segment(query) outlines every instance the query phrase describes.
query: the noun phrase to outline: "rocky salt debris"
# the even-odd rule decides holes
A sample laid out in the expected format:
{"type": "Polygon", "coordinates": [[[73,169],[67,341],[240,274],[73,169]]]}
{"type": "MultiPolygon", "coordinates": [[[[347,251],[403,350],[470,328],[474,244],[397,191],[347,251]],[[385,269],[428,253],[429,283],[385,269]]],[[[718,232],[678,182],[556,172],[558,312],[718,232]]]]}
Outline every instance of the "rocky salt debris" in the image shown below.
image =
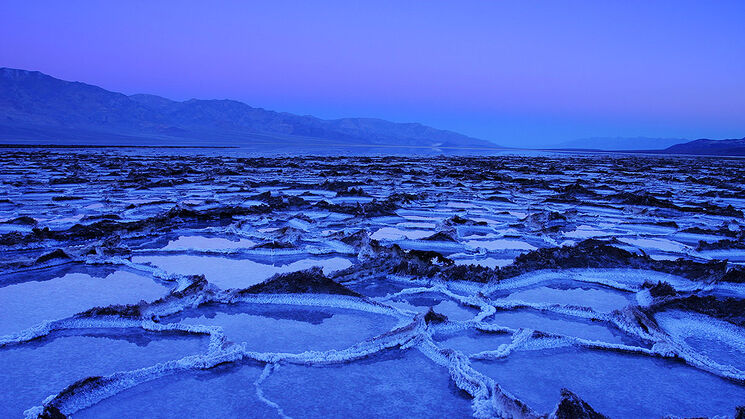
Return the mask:
{"type": "Polygon", "coordinates": [[[64,249],[57,249],[50,252],[47,252],[35,257],[30,258],[0,261],[0,273],[10,273],[20,271],[56,266],[82,260],[81,258],[68,254],[64,249]]]}
{"type": "Polygon", "coordinates": [[[270,242],[264,243],[254,246],[253,249],[292,249],[296,247],[294,244],[288,242],[278,241],[274,241],[270,242]]]}
{"type": "Polygon", "coordinates": [[[383,246],[373,240],[368,240],[364,245],[360,245],[360,254],[364,256],[362,264],[356,268],[350,268],[337,274],[340,277],[357,275],[361,272],[373,271],[377,273],[386,272],[396,275],[420,278],[438,278],[449,281],[458,280],[484,283],[499,280],[498,270],[477,265],[456,265],[453,260],[436,251],[404,250],[395,244],[391,246],[383,246]]]}
{"type": "Polygon", "coordinates": [[[147,304],[143,302],[136,305],[114,305],[103,307],[96,307],[78,314],[77,316],[82,318],[89,317],[114,316],[133,319],[139,319],[143,317],[144,309],[147,305],[147,304]]]}
{"type": "Polygon", "coordinates": [[[324,200],[320,201],[313,206],[316,209],[327,211],[353,215],[358,217],[367,218],[387,216],[394,216],[397,209],[404,205],[422,197],[424,195],[419,195],[402,193],[393,194],[384,199],[373,199],[371,202],[351,204],[334,204],[324,200]]]}
{"type": "Polygon", "coordinates": [[[386,268],[391,274],[419,277],[432,278],[440,274],[443,268],[455,264],[452,260],[435,251],[420,251],[416,250],[404,251],[395,246],[393,256],[387,263],[390,266],[386,268]]]}
{"type": "Polygon", "coordinates": [[[731,237],[735,237],[742,233],[735,231],[730,229],[726,224],[721,224],[718,228],[714,229],[710,228],[703,228],[698,226],[690,227],[681,230],[681,232],[686,233],[706,235],[711,235],[715,236],[718,235],[731,237]]]}
{"type": "Polygon", "coordinates": [[[711,215],[732,217],[739,218],[743,218],[744,212],[735,208],[730,204],[724,207],[713,204],[710,202],[704,201],[702,202],[690,202],[689,204],[695,206],[690,208],[686,208],[685,210],[691,212],[701,212],[705,214],[711,215]]]}
{"type": "Polygon", "coordinates": [[[609,196],[612,202],[638,206],[658,208],[670,209],[682,212],[699,213],[710,215],[726,216],[738,218],[743,218],[743,212],[733,207],[731,204],[723,207],[711,203],[706,201],[696,202],[688,202],[682,205],[675,204],[670,199],[664,199],[647,192],[624,192],[618,194],[609,196]]]}
{"type": "Polygon", "coordinates": [[[351,187],[350,188],[346,190],[342,190],[338,191],[336,196],[339,197],[372,197],[372,195],[371,195],[366,192],[361,188],[357,188],[351,187]]]}
{"type": "Polygon", "coordinates": [[[549,211],[547,212],[539,212],[531,214],[521,220],[527,227],[534,231],[540,231],[548,233],[555,233],[574,229],[573,223],[569,221],[569,216],[576,213],[576,211],[570,211],[567,213],[562,214],[554,211],[549,211]]]}
{"type": "Polygon", "coordinates": [[[638,191],[634,192],[624,192],[608,196],[607,198],[612,202],[627,205],[632,205],[646,207],[650,207],[672,209],[682,211],[683,209],[669,200],[658,197],[650,193],[642,191],[638,191]]]}
{"type": "Polygon", "coordinates": [[[439,273],[438,277],[448,281],[466,281],[480,283],[487,283],[501,280],[498,269],[472,264],[468,265],[457,265],[449,267],[445,270],[439,273]]]}
{"type": "Polygon", "coordinates": [[[67,253],[61,249],[56,249],[55,251],[45,254],[41,256],[36,259],[35,264],[43,264],[47,262],[54,261],[66,261],[72,259],[67,253]]]}
{"type": "Polygon", "coordinates": [[[723,261],[697,262],[685,259],[669,260],[659,260],[653,259],[646,255],[634,253],[616,246],[614,241],[602,241],[594,239],[587,239],[575,245],[540,249],[517,256],[513,264],[500,269],[500,278],[506,278],[516,276],[528,272],[541,269],[603,268],[625,268],[653,270],[696,280],[726,280],[739,278],[741,273],[739,268],[728,269],[727,263],[723,261]]]}
{"type": "Polygon", "coordinates": [[[90,247],[86,255],[90,257],[96,257],[101,258],[117,256],[120,257],[129,257],[132,253],[131,249],[125,244],[123,242],[122,238],[118,234],[114,234],[107,237],[97,244],[90,247]]]}
{"type": "Polygon", "coordinates": [[[50,185],[63,185],[78,184],[82,184],[90,182],[89,179],[78,176],[69,176],[67,177],[59,177],[50,179],[49,182],[50,185]]]}
{"type": "Polygon", "coordinates": [[[655,298],[658,298],[675,296],[677,293],[673,286],[666,282],[659,281],[655,284],[653,284],[646,282],[643,284],[643,288],[649,289],[650,295],[655,298]]]}
{"type": "Polygon", "coordinates": [[[42,412],[38,414],[38,419],[59,419],[69,417],[63,413],[59,406],[67,400],[75,398],[76,396],[83,395],[103,386],[112,380],[106,377],[96,376],[92,376],[80,380],[72,384],[58,393],[50,403],[43,406],[42,412]]]}
{"type": "Polygon", "coordinates": [[[0,222],[0,224],[1,224],[23,225],[28,226],[34,226],[38,224],[37,220],[31,217],[27,216],[21,216],[9,220],[0,222]]]}
{"type": "Polygon", "coordinates": [[[453,217],[449,218],[443,222],[445,225],[452,226],[486,226],[489,224],[485,221],[475,221],[470,219],[464,218],[458,215],[454,215],[453,217]]]}
{"type": "Polygon", "coordinates": [[[38,416],[39,419],[67,419],[66,415],[62,414],[58,408],[54,406],[45,406],[42,412],[38,416]]]}
{"type": "Polygon", "coordinates": [[[93,214],[89,215],[85,215],[82,220],[83,221],[94,221],[92,222],[103,220],[114,220],[114,221],[123,219],[122,218],[122,217],[116,214],[93,214]]]}
{"type": "Polygon", "coordinates": [[[410,260],[414,260],[423,262],[429,264],[433,264],[439,266],[451,266],[455,262],[451,259],[444,256],[440,253],[435,251],[426,251],[413,249],[411,250],[405,251],[404,255],[410,260]]]}
{"type": "Polygon", "coordinates": [[[552,419],[608,419],[608,417],[595,411],[591,406],[569,390],[562,388],[561,391],[561,399],[554,412],[548,417],[552,419]]]}
{"type": "Polygon", "coordinates": [[[342,180],[331,181],[327,179],[322,184],[318,185],[319,189],[331,191],[344,194],[352,190],[357,191],[362,189],[358,187],[361,185],[359,182],[351,181],[340,181],[342,180]]]}
{"type": "Polygon", "coordinates": [[[346,234],[343,232],[336,232],[329,237],[332,238],[338,238],[342,242],[346,244],[354,246],[358,248],[365,246],[370,246],[370,243],[374,241],[377,245],[377,242],[369,238],[369,232],[364,229],[360,229],[351,234],[346,234]]]}
{"type": "MultiPolygon", "coordinates": [[[[283,242],[287,244],[297,245],[301,240],[306,233],[306,231],[292,226],[286,226],[267,232],[263,234],[268,237],[274,238],[276,242],[283,242]]],[[[295,217],[292,219],[296,219],[300,220],[301,219],[295,217]]],[[[301,220],[303,222],[307,221],[301,220]]]]}
{"type": "Polygon", "coordinates": [[[453,232],[440,231],[430,236],[424,238],[421,240],[428,241],[434,241],[455,242],[459,242],[454,236],[453,232]]]}
{"type": "Polygon", "coordinates": [[[446,280],[465,280],[477,282],[485,282],[498,281],[535,271],[549,269],[557,270],[583,268],[617,268],[651,270],[679,276],[699,281],[708,281],[743,282],[745,271],[742,267],[729,267],[725,261],[696,262],[684,259],[672,260],[655,260],[646,255],[639,254],[614,246],[615,242],[587,239],[575,245],[539,249],[518,255],[512,264],[502,267],[491,268],[475,265],[453,265],[451,260],[436,252],[431,253],[425,258],[417,251],[405,251],[394,245],[388,247],[377,244],[368,246],[366,251],[379,255],[367,264],[377,264],[379,268],[398,275],[432,278],[436,277],[446,280]]]}
{"type": "Polygon", "coordinates": [[[447,322],[448,318],[444,314],[436,313],[431,306],[424,317],[425,322],[429,324],[437,324],[447,322]]]}
{"type": "Polygon", "coordinates": [[[727,272],[719,280],[723,282],[740,283],[745,283],[745,267],[741,266],[734,266],[727,270],[727,272]]]}
{"type": "Polygon", "coordinates": [[[338,283],[324,275],[321,267],[315,267],[307,270],[283,274],[278,274],[261,283],[252,286],[239,292],[240,295],[247,294],[334,294],[361,297],[360,294],[338,283]]]}
{"type": "Polygon", "coordinates": [[[35,227],[31,233],[23,234],[16,232],[10,233],[0,236],[0,240],[7,245],[22,245],[47,240],[63,241],[100,239],[115,234],[126,234],[135,232],[160,231],[166,231],[194,221],[219,223],[232,220],[233,217],[260,214],[270,211],[269,207],[263,206],[244,207],[238,206],[226,206],[203,210],[197,210],[180,206],[175,207],[159,215],[136,221],[119,221],[111,219],[105,219],[89,224],[76,224],[66,230],[57,231],[51,230],[47,227],[40,229],[35,227]]]}
{"type": "Polygon", "coordinates": [[[310,206],[311,203],[300,197],[292,195],[281,195],[273,194],[268,191],[249,198],[255,200],[262,201],[273,210],[302,209],[310,206]]]}
{"type": "Polygon", "coordinates": [[[578,196],[585,197],[597,197],[598,193],[588,188],[587,186],[591,186],[589,182],[582,182],[578,180],[573,183],[557,187],[555,190],[559,195],[565,195],[574,197],[578,196]]]}
{"type": "Polygon", "coordinates": [[[735,239],[737,240],[726,239],[713,242],[699,241],[696,250],[700,251],[711,250],[734,249],[741,249],[745,250],[745,240],[742,238],[735,239]]]}

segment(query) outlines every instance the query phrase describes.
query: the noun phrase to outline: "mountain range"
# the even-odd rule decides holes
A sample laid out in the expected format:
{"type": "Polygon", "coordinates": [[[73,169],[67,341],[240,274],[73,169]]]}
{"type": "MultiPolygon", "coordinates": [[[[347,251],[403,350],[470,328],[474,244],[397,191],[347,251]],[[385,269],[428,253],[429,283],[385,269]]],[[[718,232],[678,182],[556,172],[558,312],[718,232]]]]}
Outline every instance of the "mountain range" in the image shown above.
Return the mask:
{"type": "Polygon", "coordinates": [[[620,137],[596,137],[567,141],[559,144],[552,150],[593,151],[613,151],[637,153],[670,154],[708,155],[729,156],[745,156],[745,139],[727,139],[723,140],[701,139],[691,141],[682,139],[637,137],[632,138],[620,137]]]}
{"type": "Polygon", "coordinates": [[[589,149],[609,151],[640,150],[660,150],[686,141],[688,140],[677,138],[661,138],[639,137],[594,137],[590,138],[583,138],[559,143],[554,147],[562,149],[589,149]]]}
{"type": "Polygon", "coordinates": [[[190,100],[179,102],[158,96],[145,94],[127,95],[110,91],[85,83],[64,81],[39,72],[0,67],[0,141],[10,143],[80,144],[93,145],[257,145],[361,145],[419,147],[476,147],[499,148],[495,143],[415,123],[398,123],[372,118],[348,118],[329,120],[253,107],[241,102],[232,100],[190,100]]]}
{"type": "MultiPolygon", "coordinates": [[[[85,83],[64,81],[39,72],[0,67],[0,142],[19,144],[91,145],[240,146],[278,147],[313,146],[358,146],[458,148],[502,148],[491,142],[415,123],[399,123],[373,118],[349,118],[326,120],[311,116],[266,110],[232,100],[197,100],[175,101],[160,96],[145,94],[125,95],[85,83]]],[[[603,138],[573,140],[560,144],[560,149],[647,151],[666,154],[745,155],[745,139],[714,140],[702,139],[688,142],[678,139],[654,138],[603,138]]]]}
{"type": "Polygon", "coordinates": [[[700,139],[681,144],[674,145],[663,150],[664,153],[675,154],[713,155],[728,156],[745,156],[745,137],[740,139],[710,140],[712,139],[700,139]]]}

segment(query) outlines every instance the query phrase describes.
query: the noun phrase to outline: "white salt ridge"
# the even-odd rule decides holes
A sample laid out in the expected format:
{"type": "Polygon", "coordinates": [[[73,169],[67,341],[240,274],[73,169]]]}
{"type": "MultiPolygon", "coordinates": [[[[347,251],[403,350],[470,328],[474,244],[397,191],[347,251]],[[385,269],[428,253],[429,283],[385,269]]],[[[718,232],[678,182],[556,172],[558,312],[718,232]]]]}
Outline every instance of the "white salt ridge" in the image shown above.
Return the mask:
{"type": "Polygon", "coordinates": [[[521,220],[525,219],[528,215],[528,213],[520,211],[508,211],[509,214],[516,218],[521,220]]]}
{"type": "Polygon", "coordinates": [[[312,226],[312,224],[307,221],[297,218],[291,218],[287,223],[288,225],[292,227],[306,232],[310,230],[312,226]]]}
{"type": "Polygon", "coordinates": [[[618,229],[626,232],[632,234],[639,234],[662,235],[668,235],[675,232],[677,230],[673,227],[661,226],[649,224],[621,224],[617,226],[618,229]]]}
{"type": "Polygon", "coordinates": [[[469,240],[464,242],[468,247],[477,249],[480,248],[485,249],[488,251],[501,251],[508,250],[531,251],[538,248],[522,240],[504,239],[499,239],[495,240],[469,240]]]}
{"type": "Polygon", "coordinates": [[[371,300],[362,299],[355,297],[339,295],[319,294],[246,294],[241,296],[230,296],[225,300],[220,302],[232,303],[239,302],[262,304],[292,305],[310,307],[324,307],[337,308],[362,311],[377,314],[381,314],[394,317],[400,321],[410,321],[409,317],[403,316],[395,309],[371,300]]]}
{"type": "Polygon", "coordinates": [[[284,414],[284,412],[280,405],[266,398],[261,387],[261,385],[271,374],[278,365],[279,364],[275,364],[267,363],[264,368],[261,375],[254,383],[257,395],[260,400],[269,406],[275,409],[280,417],[284,419],[289,419],[290,417],[284,414]]]}
{"type": "Polygon", "coordinates": [[[468,234],[474,232],[467,231],[464,229],[458,229],[461,239],[469,241],[475,240],[494,239],[502,236],[496,234],[492,232],[486,233],[478,232],[475,234],[468,234]]]}
{"type": "MultiPolygon", "coordinates": [[[[414,240],[404,240],[395,241],[399,246],[405,249],[411,249],[427,251],[447,252],[445,253],[463,251],[464,249],[464,245],[458,242],[444,241],[414,240]]],[[[435,233],[432,232],[427,232],[427,237],[435,233]]]]}
{"type": "Polygon", "coordinates": [[[647,250],[657,250],[666,252],[686,254],[694,250],[688,246],[682,244],[668,239],[658,238],[635,238],[621,237],[619,240],[630,245],[638,247],[647,250]]]}
{"type": "Polygon", "coordinates": [[[399,216],[413,221],[426,221],[430,220],[437,221],[445,219],[452,217],[453,213],[452,211],[441,211],[429,209],[413,209],[409,208],[407,209],[398,209],[394,212],[399,216]]]}
{"type": "Polygon", "coordinates": [[[504,236],[501,234],[497,235],[497,231],[493,226],[473,225],[456,225],[455,227],[458,232],[460,236],[479,235],[482,237],[492,238],[504,236]]]}
{"type": "Polygon", "coordinates": [[[475,204],[472,202],[450,201],[445,204],[445,206],[449,208],[466,209],[479,209],[484,208],[480,205],[475,204]]]}
{"type": "Polygon", "coordinates": [[[384,241],[394,241],[406,239],[415,240],[424,238],[432,235],[434,233],[430,231],[414,230],[407,230],[391,227],[383,227],[374,232],[370,237],[375,240],[384,241]]]}
{"type": "Polygon", "coordinates": [[[358,204],[356,203],[362,204],[371,202],[375,198],[369,197],[355,197],[349,196],[351,197],[335,197],[326,200],[336,204],[348,205],[351,204],[358,204]]]}
{"type": "Polygon", "coordinates": [[[566,306],[572,305],[589,307],[599,312],[608,313],[623,308],[629,304],[629,300],[622,296],[609,290],[575,288],[565,289],[559,289],[542,286],[515,292],[502,300],[513,301],[518,301],[536,303],[558,304],[566,306]]]}
{"type": "Polygon", "coordinates": [[[475,265],[490,268],[492,269],[499,268],[510,265],[514,262],[514,259],[502,259],[490,257],[485,258],[473,259],[455,259],[454,262],[457,265],[475,265]]]}
{"type": "Polygon", "coordinates": [[[256,245],[254,241],[242,238],[236,241],[224,238],[196,236],[180,236],[178,239],[169,241],[167,245],[159,250],[166,251],[203,250],[222,250],[243,249],[250,248],[256,245]]]}
{"type": "Polygon", "coordinates": [[[425,216],[415,215],[404,215],[400,210],[396,212],[398,215],[407,220],[418,222],[416,221],[423,222],[428,222],[435,225],[444,219],[440,217],[425,216]]]}
{"type": "Polygon", "coordinates": [[[606,237],[614,234],[610,231],[606,230],[600,230],[588,225],[580,225],[574,230],[563,234],[564,238],[565,237],[584,240],[585,239],[599,237],[606,237]]]}
{"type": "Polygon", "coordinates": [[[512,328],[516,330],[520,328],[528,328],[548,333],[614,343],[621,343],[625,342],[613,330],[613,322],[607,321],[589,321],[579,318],[571,318],[564,316],[559,316],[554,313],[529,310],[512,310],[508,311],[498,311],[489,318],[489,324],[494,324],[502,328],[512,328]]]}
{"type": "Polygon", "coordinates": [[[319,247],[314,249],[312,248],[308,249],[309,253],[314,251],[318,252],[312,254],[325,254],[334,253],[350,255],[356,255],[357,251],[354,247],[337,240],[308,240],[311,242],[317,243],[319,247]]]}
{"type": "Polygon", "coordinates": [[[528,308],[536,310],[554,312],[560,314],[586,319],[609,319],[609,313],[598,312],[589,307],[570,305],[566,305],[555,303],[532,302],[517,300],[501,299],[503,300],[492,300],[491,303],[497,308],[504,310],[511,310],[523,308],[528,308]]]}
{"type": "MultiPolygon", "coordinates": [[[[679,343],[685,343],[686,338],[697,337],[720,342],[721,344],[730,348],[734,352],[739,352],[739,357],[741,360],[740,366],[745,365],[745,331],[741,328],[734,325],[728,322],[700,314],[680,311],[675,310],[662,312],[655,314],[655,319],[661,328],[679,343]]],[[[706,355],[706,348],[704,354],[706,355]]]]}
{"type": "Polygon", "coordinates": [[[694,282],[682,277],[650,270],[613,268],[609,269],[568,269],[559,271],[547,270],[535,271],[501,281],[497,284],[489,285],[489,293],[500,290],[509,290],[537,285],[541,283],[552,282],[558,280],[571,280],[602,285],[621,290],[635,292],[641,290],[644,283],[648,281],[652,283],[663,282],[669,282],[677,291],[692,291],[704,288],[707,284],[694,282]]]}
{"type": "Polygon", "coordinates": [[[189,275],[204,274],[208,281],[223,289],[234,288],[245,288],[263,281],[275,274],[293,272],[308,269],[315,266],[320,266],[326,274],[350,267],[351,263],[348,259],[337,257],[326,259],[304,259],[287,264],[278,266],[257,262],[247,259],[233,259],[210,256],[182,255],[154,256],[136,256],[132,259],[134,263],[150,263],[164,271],[181,275],[189,275]]]}
{"type": "Polygon", "coordinates": [[[458,351],[442,350],[428,337],[418,347],[420,351],[437,363],[449,368],[451,379],[455,382],[456,386],[470,395],[473,399],[472,405],[474,417],[479,418],[506,417],[538,417],[538,414],[528,407],[523,405],[517,398],[506,392],[493,380],[472,368],[468,357],[458,351]]]}
{"type": "Polygon", "coordinates": [[[396,224],[396,228],[406,230],[413,229],[434,230],[438,226],[434,223],[422,222],[402,222],[396,224]]]}
{"type": "Polygon", "coordinates": [[[315,248],[311,246],[307,246],[303,248],[280,248],[276,249],[270,248],[254,248],[245,250],[240,253],[247,256],[286,256],[299,255],[311,253],[319,253],[322,251],[318,248],[315,248]]]}

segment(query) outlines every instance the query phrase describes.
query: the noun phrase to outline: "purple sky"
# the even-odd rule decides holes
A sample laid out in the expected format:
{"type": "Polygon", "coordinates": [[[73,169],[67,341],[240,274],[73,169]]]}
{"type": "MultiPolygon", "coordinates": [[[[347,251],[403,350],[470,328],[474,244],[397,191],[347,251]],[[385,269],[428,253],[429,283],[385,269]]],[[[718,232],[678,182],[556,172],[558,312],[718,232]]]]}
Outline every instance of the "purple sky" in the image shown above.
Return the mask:
{"type": "Polygon", "coordinates": [[[63,79],[82,81],[125,93],[152,93],[179,100],[191,98],[232,98],[265,108],[330,118],[357,116],[378,117],[401,122],[416,121],[513,146],[542,146],[583,137],[626,137],[733,138],[745,137],[745,1],[467,1],[224,1],[32,1],[12,0],[0,2],[0,66],[38,70],[63,79]]]}

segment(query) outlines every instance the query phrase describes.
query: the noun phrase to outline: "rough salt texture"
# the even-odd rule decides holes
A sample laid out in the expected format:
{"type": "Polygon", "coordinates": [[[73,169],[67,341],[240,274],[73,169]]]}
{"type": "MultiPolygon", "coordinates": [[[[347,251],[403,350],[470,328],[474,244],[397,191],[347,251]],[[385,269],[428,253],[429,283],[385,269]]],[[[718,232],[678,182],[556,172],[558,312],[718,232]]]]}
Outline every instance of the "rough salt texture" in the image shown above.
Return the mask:
{"type": "MultiPolygon", "coordinates": [[[[104,329],[115,335],[135,328],[171,337],[175,334],[209,336],[207,352],[105,376],[69,377],[67,387],[26,409],[27,418],[80,416],[103,400],[115,402],[124,393],[151,381],[252,363],[264,367],[255,387],[257,399],[282,415],[283,405],[267,398],[262,386],[279,366],[290,364],[314,367],[351,365],[394,351],[418,351],[448,372],[452,390],[470,398],[474,417],[510,417],[605,418],[568,387],[550,401],[554,411],[540,411],[474,366],[471,362],[505,362],[516,356],[538,356],[552,350],[598,351],[612,357],[669,359],[695,372],[704,371],[719,380],[714,392],[745,387],[744,364],[700,350],[685,339],[700,337],[711,339],[737,360],[745,358],[739,337],[745,324],[745,219],[745,162],[737,160],[613,156],[385,157],[300,157],[291,159],[158,151],[28,151],[7,149],[0,157],[0,257],[0,297],[33,280],[43,292],[45,281],[84,269],[95,281],[116,270],[135,272],[167,287],[167,296],[150,301],[88,308],[68,318],[50,318],[35,326],[0,337],[0,351],[34,347],[41,338],[57,332],[73,334],[104,329]],[[238,308],[245,304],[273,308],[264,314],[268,324],[278,320],[333,325],[332,313],[299,319],[296,312],[322,308],[328,311],[388,315],[394,328],[339,350],[294,352],[253,352],[249,343],[237,341],[219,326],[168,321],[175,316],[214,306],[238,308]],[[304,265],[301,270],[256,279],[251,269],[229,273],[248,282],[243,288],[223,290],[210,281],[206,271],[224,270],[235,260],[249,260],[256,266],[304,265]],[[208,256],[187,275],[140,262],[140,256],[208,256]],[[181,237],[220,239],[219,247],[203,239],[181,249],[167,246],[181,237]],[[341,257],[346,264],[336,269],[312,267],[315,260],[341,257]],[[472,341],[500,335],[505,341],[485,348],[472,341]],[[498,312],[516,313],[515,324],[500,324],[498,312]],[[600,297],[624,303],[609,310],[597,306],[600,297]],[[449,339],[464,348],[479,350],[454,350],[442,343],[449,339]],[[603,328],[603,334],[586,334],[590,328],[603,328]],[[531,312],[529,324],[518,316],[531,312]]],[[[735,400],[710,415],[744,415],[735,400]]]]}

